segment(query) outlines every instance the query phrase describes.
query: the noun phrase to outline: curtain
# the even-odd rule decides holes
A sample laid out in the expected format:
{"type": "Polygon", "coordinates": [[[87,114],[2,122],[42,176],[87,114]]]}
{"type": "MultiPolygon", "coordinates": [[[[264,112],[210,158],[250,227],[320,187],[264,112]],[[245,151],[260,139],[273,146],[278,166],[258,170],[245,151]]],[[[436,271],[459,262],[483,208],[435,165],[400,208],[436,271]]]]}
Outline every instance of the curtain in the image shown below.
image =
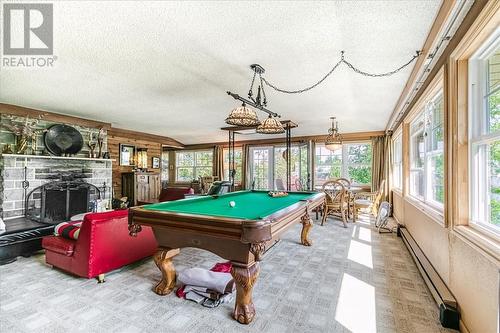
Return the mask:
{"type": "Polygon", "coordinates": [[[379,136],[375,137],[372,137],[372,182],[371,186],[373,192],[378,191],[381,183],[385,178],[384,170],[385,168],[385,147],[384,140],[385,142],[384,136],[379,136]]]}
{"type": "Polygon", "coordinates": [[[223,147],[221,146],[215,146],[214,149],[214,169],[213,167],[214,172],[214,176],[218,177],[218,180],[223,180],[224,176],[224,168],[223,170],[224,164],[223,147]]]}
{"type": "Polygon", "coordinates": [[[373,154],[372,159],[372,191],[378,191],[381,184],[384,182],[383,188],[379,189],[384,192],[381,200],[392,202],[392,197],[389,192],[391,187],[392,159],[392,144],[390,135],[383,135],[383,136],[372,137],[372,150],[373,154]]]}
{"type": "Polygon", "coordinates": [[[392,174],[393,156],[392,135],[386,135],[384,138],[384,147],[385,155],[384,172],[385,186],[384,191],[386,200],[392,205],[392,196],[390,191],[392,188],[392,174]]]}

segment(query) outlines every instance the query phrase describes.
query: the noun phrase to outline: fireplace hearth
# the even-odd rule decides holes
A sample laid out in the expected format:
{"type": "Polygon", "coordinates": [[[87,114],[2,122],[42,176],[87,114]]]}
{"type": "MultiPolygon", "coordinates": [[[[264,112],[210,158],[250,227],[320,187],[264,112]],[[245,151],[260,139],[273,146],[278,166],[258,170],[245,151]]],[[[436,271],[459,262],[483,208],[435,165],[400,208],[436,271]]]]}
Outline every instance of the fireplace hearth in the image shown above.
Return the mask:
{"type": "Polygon", "coordinates": [[[27,195],[25,205],[25,216],[30,219],[39,222],[53,224],[70,220],[71,216],[82,213],[92,211],[92,206],[91,204],[94,200],[101,199],[101,190],[96,186],[77,177],[63,177],[68,180],[62,180],[50,182],[36,188],[27,195]]]}

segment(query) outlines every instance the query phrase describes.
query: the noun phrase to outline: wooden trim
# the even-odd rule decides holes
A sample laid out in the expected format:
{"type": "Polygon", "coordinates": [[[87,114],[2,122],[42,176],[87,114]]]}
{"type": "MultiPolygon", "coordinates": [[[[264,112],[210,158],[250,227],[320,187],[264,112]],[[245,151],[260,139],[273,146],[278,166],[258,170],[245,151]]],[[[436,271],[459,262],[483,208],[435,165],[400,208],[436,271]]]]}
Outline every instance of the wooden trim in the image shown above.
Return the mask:
{"type": "MultiPolygon", "coordinates": [[[[371,140],[372,137],[385,135],[385,131],[371,131],[369,132],[364,132],[342,133],[343,140],[347,142],[366,141],[371,140]]],[[[237,141],[235,143],[236,146],[249,145],[262,145],[284,143],[286,138],[282,138],[278,138],[260,139],[237,141]]],[[[300,136],[291,138],[292,143],[312,141],[315,142],[321,142],[326,140],[327,135],[314,135],[312,136],[300,136]]],[[[223,142],[207,143],[187,145],[186,144],[185,149],[200,149],[207,148],[217,146],[227,147],[229,142],[225,141],[223,142]]]]}
{"type": "Polygon", "coordinates": [[[410,137],[409,135],[410,125],[408,122],[402,124],[402,148],[403,152],[402,156],[403,170],[403,178],[402,187],[403,199],[409,195],[409,190],[410,182],[409,184],[410,174],[410,137]]]}
{"type": "Polygon", "coordinates": [[[28,115],[32,118],[42,115],[44,120],[52,121],[60,123],[72,124],[85,127],[96,128],[103,128],[107,130],[111,129],[111,124],[103,122],[86,119],[67,115],[60,114],[52,112],[28,108],[26,107],[2,103],[0,103],[0,114],[9,114],[24,117],[28,115]]]}
{"type": "Polygon", "coordinates": [[[441,90],[443,91],[443,102],[446,98],[446,93],[444,90],[444,68],[440,68],[437,74],[425,89],[420,92],[422,92],[417,101],[408,110],[407,114],[404,119],[404,122],[411,122],[420,115],[427,102],[431,99],[441,90]]]}
{"type": "MultiPolygon", "coordinates": [[[[467,228],[470,219],[469,176],[469,135],[468,130],[469,112],[468,89],[469,59],[494,31],[500,24],[500,1],[490,1],[483,8],[476,18],[469,26],[463,37],[449,57],[448,70],[449,93],[448,100],[449,105],[448,134],[447,143],[450,147],[448,155],[448,171],[450,176],[448,182],[449,200],[446,207],[449,212],[449,220],[452,228],[466,237],[469,233],[467,228]]],[[[483,250],[489,251],[483,243],[483,250]]],[[[474,241],[479,240],[475,237],[474,241]]]]}
{"type": "Polygon", "coordinates": [[[475,51],[479,48],[500,24],[500,1],[489,1],[482,7],[480,12],[476,11],[475,19],[467,28],[463,36],[450,55],[452,59],[469,59],[475,51]]]}
{"type": "Polygon", "coordinates": [[[164,146],[175,148],[182,148],[185,146],[178,141],[168,137],[130,130],[117,128],[110,128],[108,131],[108,135],[132,138],[136,137],[142,139],[140,140],[145,140],[162,144],[164,146]]]}
{"type": "MultiPolygon", "coordinates": [[[[439,72],[443,66],[447,63],[450,56],[457,46],[462,40],[469,29],[474,23],[476,19],[480,14],[482,9],[488,4],[488,0],[476,0],[463,20],[461,24],[437,61],[429,74],[417,93],[411,101],[406,110],[407,110],[399,122],[395,123],[393,127],[397,127],[405,119],[408,114],[408,110],[413,109],[414,105],[420,98],[422,94],[427,88],[434,78],[439,72]]],[[[393,115],[400,111],[397,106],[393,113],[393,115]]],[[[394,116],[391,116],[388,126],[391,122],[394,116]]],[[[496,3],[498,1],[490,1],[490,3],[496,3]]],[[[492,5],[488,6],[492,8],[492,5]]]]}
{"type": "Polygon", "coordinates": [[[389,119],[388,127],[399,111],[403,108],[406,97],[410,94],[416,82],[418,74],[423,70],[425,60],[433,50],[432,46],[437,43],[438,34],[440,33],[452,11],[456,2],[449,0],[445,0],[442,4],[422,48],[422,52],[417,61],[410,75],[400,96],[397,101],[394,109],[389,119]]]}

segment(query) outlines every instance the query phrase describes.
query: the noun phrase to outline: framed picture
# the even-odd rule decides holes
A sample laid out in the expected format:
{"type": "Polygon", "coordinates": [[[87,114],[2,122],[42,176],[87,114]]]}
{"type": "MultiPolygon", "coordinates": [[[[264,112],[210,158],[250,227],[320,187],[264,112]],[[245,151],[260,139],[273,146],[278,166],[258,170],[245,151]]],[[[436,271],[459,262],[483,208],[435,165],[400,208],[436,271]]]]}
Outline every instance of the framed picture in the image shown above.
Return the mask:
{"type": "Polygon", "coordinates": [[[158,157],[152,157],[152,168],[160,168],[160,158],[158,157]]]}
{"type": "Polygon", "coordinates": [[[134,166],[135,146],[133,145],[123,144],[119,144],[119,152],[120,150],[119,157],[119,165],[122,166],[134,166]]]}

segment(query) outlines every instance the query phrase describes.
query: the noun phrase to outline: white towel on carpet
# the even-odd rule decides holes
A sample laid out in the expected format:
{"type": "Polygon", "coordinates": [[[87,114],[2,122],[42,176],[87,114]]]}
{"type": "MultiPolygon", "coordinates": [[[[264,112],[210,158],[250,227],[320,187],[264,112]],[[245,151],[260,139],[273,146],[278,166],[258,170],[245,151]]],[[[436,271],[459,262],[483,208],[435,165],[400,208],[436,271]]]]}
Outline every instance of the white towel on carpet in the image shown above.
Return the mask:
{"type": "Polygon", "coordinates": [[[223,294],[225,293],[232,292],[234,287],[234,282],[230,273],[215,272],[200,268],[189,268],[184,270],[179,273],[177,278],[179,282],[185,285],[197,286],[206,288],[223,294]]]}

